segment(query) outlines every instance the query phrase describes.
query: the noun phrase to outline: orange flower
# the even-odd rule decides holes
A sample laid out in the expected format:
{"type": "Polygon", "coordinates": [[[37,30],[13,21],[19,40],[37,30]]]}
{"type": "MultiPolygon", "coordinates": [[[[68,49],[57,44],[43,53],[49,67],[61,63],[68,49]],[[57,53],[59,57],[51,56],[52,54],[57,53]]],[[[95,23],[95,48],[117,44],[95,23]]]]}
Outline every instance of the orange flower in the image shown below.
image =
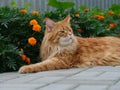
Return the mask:
{"type": "Polygon", "coordinates": [[[78,32],[82,33],[84,31],[82,29],[78,28],[78,30],[77,28],[78,32]]]}
{"type": "Polygon", "coordinates": [[[24,14],[27,13],[27,10],[24,9],[22,10],[19,11],[24,14]]]}
{"type": "Polygon", "coordinates": [[[34,19],[30,21],[30,25],[35,25],[39,23],[34,19]]]}
{"type": "Polygon", "coordinates": [[[28,57],[24,54],[21,55],[23,56],[21,56],[23,61],[26,61],[29,65],[30,63],[30,58],[28,57]]]}
{"type": "Polygon", "coordinates": [[[21,58],[23,59],[21,60],[26,60],[26,55],[24,54],[22,54],[21,58]]]}
{"type": "Polygon", "coordinates": [[[32,11],[32,14],[35,15],[39,14],[39,12],[37,11],[32,11]]]}
{"type": "Polygon", "coordinates": [[[33,25],[33,30],[39,32],[41,31],[41,26],[37,24],[35,25],[33,25]]]}
{"type": "Polygon", "coordinates": [[[29,65],[31,61],[29,57],[27,57],[26,60],[26,61],[29,65]]]}
{"type": "Polygon", "coordinates": [[[33,46],[36,45],[37,41],[34,37],[30,37],[29,39],[28,37],[28,43],[33,46]]]}
{"type": "Polygon", "coordinates": [[[105,19],[105,17],[104,16],[100,16],[99,15],[98,20],[102,20],[101,21],[105,19]]]}
{"type": "Polygon", "coordinates": [[[81,15],[77,13],[76,12],[75,17],[79,17],[81,15]]]}
{"type": "Polygon", "coordinates": [[[94,18],[95,18],[102,21],[103,19],[104,21],[105,17],[101,15],[95,15],[94,18]]]}
{"type": "Polygon", "coordinates": [[[111,23],[108,25],[112,28],[115,28],[116,26],[116,24],[111,23]]]}
{"type": "Polygon", "coordinates": [[[105,17],[100,15],[95,15],[94,18],[95,18],[102,21],[103,19],[104,21],[105,17]]]}
{"type": "Polygon", "coordinates": [[[118,14],[118,17],[120,17],[120,14],[118,14]]]}
{"type": "Polygon", "coordinates": [[[87,13],[89,10],[90,9],[86,9],[83,11],[87,13]]]}
{"type": "Polygon", "coordinates": [[[109,11],[108,14],[110,15],[114,15],[114,12],[113,11],[109,11]]]}

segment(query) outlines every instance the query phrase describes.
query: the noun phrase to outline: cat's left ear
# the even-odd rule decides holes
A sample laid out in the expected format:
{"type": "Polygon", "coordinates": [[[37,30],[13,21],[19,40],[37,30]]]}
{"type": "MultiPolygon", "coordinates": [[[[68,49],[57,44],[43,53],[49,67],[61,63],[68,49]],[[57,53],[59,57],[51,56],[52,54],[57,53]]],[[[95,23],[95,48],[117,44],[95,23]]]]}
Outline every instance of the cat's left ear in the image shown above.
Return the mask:
{"type": "Polygon", "coordinates": [[[44,20],[46,24],[46,30],[48,31],[52,31],[53,27],[54,27],[55,23],[54,21],[48,18],[44,18],[46,19],[44,20]]]}
{"type": "Polygon", "coordinates": [[[70,20],[71,18],[69,13],[63,21],[69,23],[70,23],[70,20]]]}

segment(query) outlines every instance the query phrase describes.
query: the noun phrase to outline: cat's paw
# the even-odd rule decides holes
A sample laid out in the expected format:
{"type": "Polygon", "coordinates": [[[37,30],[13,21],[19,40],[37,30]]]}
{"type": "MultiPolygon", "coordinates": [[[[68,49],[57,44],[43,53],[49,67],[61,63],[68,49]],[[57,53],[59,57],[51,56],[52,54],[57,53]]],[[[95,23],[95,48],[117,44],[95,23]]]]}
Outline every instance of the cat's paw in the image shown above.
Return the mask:
{"type": "Polygon", "coordinates": [[[18,72],[21,73],[32,73],[32,68],[31,67],[26,65],[27,66],[22,66],[19,70],[18,72]]]}

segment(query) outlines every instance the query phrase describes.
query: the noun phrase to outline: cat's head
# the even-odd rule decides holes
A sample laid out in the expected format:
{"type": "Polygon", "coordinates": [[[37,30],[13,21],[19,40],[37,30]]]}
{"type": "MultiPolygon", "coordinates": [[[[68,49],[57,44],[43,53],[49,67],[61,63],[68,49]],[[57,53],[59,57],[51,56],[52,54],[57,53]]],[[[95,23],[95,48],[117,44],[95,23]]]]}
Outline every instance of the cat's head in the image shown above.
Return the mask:
{"type": "Polygon", "coordinates": [[[69,45],[73,43],[74,42],[74,38],[76,37],[74,37],[72,29],[70,25],[70,18],[71,18],[69,14],[64,20],[58,22],[54,22],[54,21],[48,18],[45,19],[46,27],[45,36],[48,41],[54,44],[60,45],[63,46],[69,45]]]}

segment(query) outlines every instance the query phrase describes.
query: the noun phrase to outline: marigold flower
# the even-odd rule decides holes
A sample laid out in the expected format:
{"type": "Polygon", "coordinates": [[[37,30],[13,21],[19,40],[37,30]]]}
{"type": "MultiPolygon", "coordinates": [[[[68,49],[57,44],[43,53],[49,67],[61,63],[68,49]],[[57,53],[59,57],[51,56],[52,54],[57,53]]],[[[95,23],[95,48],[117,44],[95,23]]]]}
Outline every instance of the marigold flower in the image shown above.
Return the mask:
{"type": "Polygon", "coordinates": [[[78,30],[77,28],[78,32],[82,33],[84,31],[82,29],[78,28],[78,30]]]}
{"type": "Polygon", "coordinates": [[[76,12],[75,17],[79,17],[81,15],[77,13],[76,12]]]}
{"type": "Polygon", "coordinates": [[[114,15],[114,12],[113,11],[109,11],[108,14],[110,15],[114,15]]]}
{"type": "Polygon", "coordinates": [[[31,61],[29,57],[26,57],[26,60],[27,64],[30,64],[31,61]]]}
{"type": "Polygon", "coordinates": [[[37,11],[32,11],[32,14],[35,15],[39,14],[39,12],[37,11]]]}
{"type": "Polygon", "coordinates": [[[102,21],[103,20],[106,18],[103,16],[99,16],[97,19],[102,21]]]}
{"type": "Polygon", "coordinates": [[[34,37],[30,37],[29,39],[28,37],[28,43],[33,46],[36,45],[37,41],[34,37]]]}
{"type": "Polygon", "coordinates": [[[120,14],[118,14],[118,17],[120,17],[120,14]]]}
{"type": "Polygon", "coordinates": [[[30,21],[30,25],[35,25],[39,23],[34,19],[30,21]]]}
{"type": "Polygon", "coordinates": [[[96,15],[93,17],[99,20],[104,20],[106,18],[104,16],[100,15],[96,15]]]}
{"type": "Polygon", "coordinates": [[[27,10],[24,9],[22,10],[19,11],[24,14],[27,13],[27,10]]]}
{"type": "Polygon", "coordinates": [[[111,23],[108,25],[112,28],[115,28],[116,26],[116,24],[111,23]]]}
{"type": "Polygon", "coordinates": [[[83,11],[87,13],[89,10],[90,9],[86,9],[83,11]]]}
{"type": "Polygon", "coordinates": [[[33,30],[39,32],[41,31],[41,26],[37,24],[35,25],[33,25],[33,30]]]}
{"type": "Polygon", "coordinates": [[[28,57],[24,54],[21,55],[22,60],[26,60],[26,57],[28,57]]]}

